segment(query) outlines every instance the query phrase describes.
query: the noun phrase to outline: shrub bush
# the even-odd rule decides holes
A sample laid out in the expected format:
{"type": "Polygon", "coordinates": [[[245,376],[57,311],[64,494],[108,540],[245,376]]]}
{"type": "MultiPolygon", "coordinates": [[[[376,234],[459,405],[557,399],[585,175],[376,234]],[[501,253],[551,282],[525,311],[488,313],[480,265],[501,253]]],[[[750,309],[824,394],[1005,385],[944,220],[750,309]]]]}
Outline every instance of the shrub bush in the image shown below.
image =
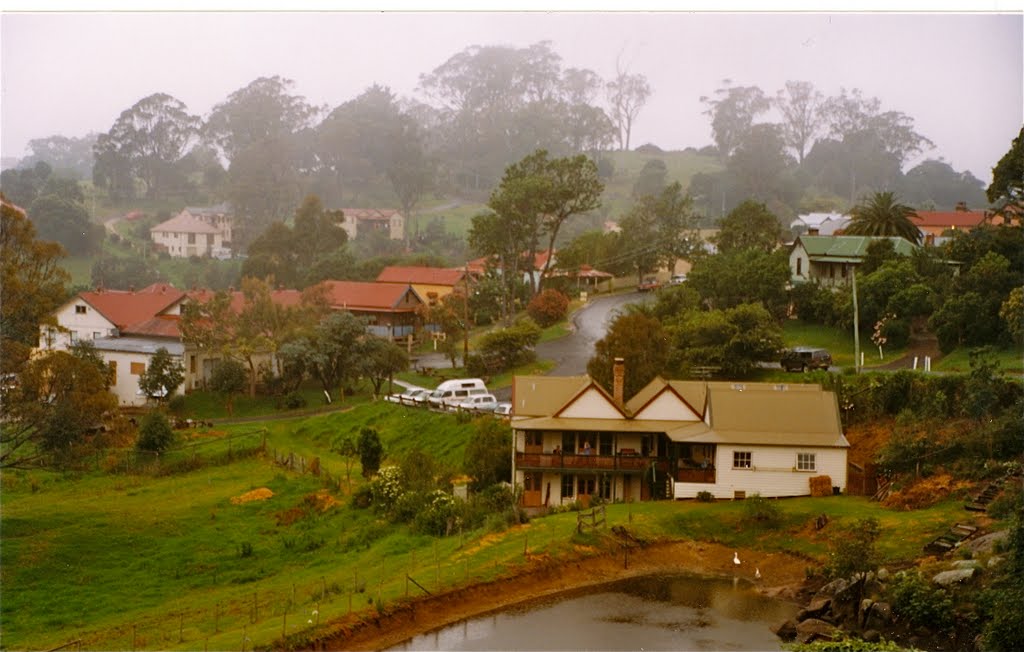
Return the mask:
{"type": "Polygon", "coordinates": [[[714,502],[715,499],[713,494],[708,491],[699,491],[696,496],[696,500],[700,502],[714,502]]]}
{"type": "Polygon", "coordinates": [[[537,324],[543,328],[550,326],[565,318],[570,300],[562,293],[549,287],[536,295],[528,304],[527,311],[530,316],[537,324]]]}
{"type": "Polygon", "coordinates": [[[772,528],[778,527],[781,523],[782,519],[782,512],[776,502],[765,498],[759,494],[755,493],[743,502],[743,521],[748,524],[761,527],[772,528]]]}
{"type": "Polygon", "coordinates": [[[953,602],[944,589],[932,585],[915,572],[899,573],[888,591],[894,612],[900,617],[905,619],[915,626],[939,630],[947,630],[953,623],[953,602]]]}
{"type": "Polygon", "coordinates": [[[174,440],[174,433],[167,419],[161,412],[151,411],[144,416],[139,428],[139,434],[136,446],[139,450],[159,453],[170,447],[174,440]]]}
{"type": "Polygon", "coordinates": [[[283,403],[286,409],[299,409],[307,406],[307,400],[303,395],[297,392],[292,392],[285,396],[283,403]]]}
{"type": "Polygon", "coordinates": [[[835,528],[829,542],[828,562],[825,567],[825,575],[830,578],[849,577],[855,573],[873,570],[877,564],[875,545],[881,533],[879,521],[873,518],[860,519],[849,525],[835,528]]]}

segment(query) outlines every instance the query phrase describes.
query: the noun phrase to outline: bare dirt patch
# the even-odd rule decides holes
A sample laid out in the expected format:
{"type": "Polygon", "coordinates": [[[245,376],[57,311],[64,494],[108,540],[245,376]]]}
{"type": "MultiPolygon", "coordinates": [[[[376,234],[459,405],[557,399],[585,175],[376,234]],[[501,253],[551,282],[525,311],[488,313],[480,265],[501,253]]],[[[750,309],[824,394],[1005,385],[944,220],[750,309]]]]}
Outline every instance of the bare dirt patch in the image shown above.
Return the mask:
{"type": "Polygon", "coordinates": [[[326,624],[320,636],[305,643],[313,649],[377,650],[398,644],[418,634],[469,618],[540,599],[576,588],[605,583],[622,578],[662,573],[692,573],[714,577],[736,577],[753,582],[756,588],[766,595],[786,600],[797,601],[809,561],[793,555],[731,548],[711,543],[687,541],[651,545],[629,553],[627,568],[623,554],[610,554],[577,559],[553,559],[546,555],[531,556],[526,567],[502,579],[455,589],[439,595],[407,601],[378,613],[349,616],[326,624]],[[733,562],[734,551],[743,562],[738,568],[733,562]],[[760,570],[761,580],[754,580],[755,569],[760,570]]]}
{"type": "Polygon", "coordinates": [[[882,502],[887,507],[909,511],[926,508],[947,498],[950,494],[971,488],[972,483],[954,479],[949,473],[939,473],[927,478],[923,478],[893,493],[882,502]]]}
{"type": "Polygon", "coordinates": [[[266,500],[270,498],[274,495],[272,491],[264,487],[262,487],[238,496],[232,497],[230,500],[231,503],[237,505],[255,501],[266,500]]]}

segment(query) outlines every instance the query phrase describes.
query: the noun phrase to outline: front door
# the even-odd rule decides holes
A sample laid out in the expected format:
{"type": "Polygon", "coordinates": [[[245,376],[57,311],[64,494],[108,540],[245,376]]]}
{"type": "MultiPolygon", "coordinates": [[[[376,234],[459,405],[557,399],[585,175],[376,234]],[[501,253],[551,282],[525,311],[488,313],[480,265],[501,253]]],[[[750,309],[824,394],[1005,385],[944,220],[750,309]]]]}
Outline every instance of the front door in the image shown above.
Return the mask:
{"type": "Polygon", "coordinates": [[[591,475],[582,475],[577,477],[577,498],[581,505],[585,508],[590,506],[591,498],[596,490],[596,477],[591,475]]]}
{"type": "Polygon", "coordinates": [[[538,507],[542,506],[541,474],[534,472],[528,472],[524,474],[524,482],[523,507],[538,507]]]}
{"type": "Polygon", "coordinates": [[[543,432],[539,431],[526,431],[525,449],[524,453],[543,453],[543,432]]]}

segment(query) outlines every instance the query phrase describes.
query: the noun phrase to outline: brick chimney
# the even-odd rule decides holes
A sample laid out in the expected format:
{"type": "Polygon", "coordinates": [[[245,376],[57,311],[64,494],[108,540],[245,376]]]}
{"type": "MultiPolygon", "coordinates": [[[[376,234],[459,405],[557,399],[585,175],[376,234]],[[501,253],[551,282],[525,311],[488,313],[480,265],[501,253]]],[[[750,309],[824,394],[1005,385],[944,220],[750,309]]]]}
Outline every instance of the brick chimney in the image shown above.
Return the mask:
{"type": "Polygon", "coordinates": [[[625,368],[624,359],[620,357],[615,357],[613,367],[613,398],[620,404],[624,404],[624,380],[625,368]]]}
{"type": "Polygon", "coordinates": [[[962,201],[956,203],[955,210],[958,212],[968,212],[969,210],[966,202],[962,201]]]}

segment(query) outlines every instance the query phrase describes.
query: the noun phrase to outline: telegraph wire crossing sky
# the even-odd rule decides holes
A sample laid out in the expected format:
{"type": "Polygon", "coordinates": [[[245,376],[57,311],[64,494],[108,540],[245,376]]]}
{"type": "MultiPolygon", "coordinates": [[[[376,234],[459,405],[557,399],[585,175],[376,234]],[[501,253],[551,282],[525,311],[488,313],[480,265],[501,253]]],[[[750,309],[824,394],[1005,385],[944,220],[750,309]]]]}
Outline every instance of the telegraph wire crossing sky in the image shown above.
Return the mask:
{"type": "Polygon", "coordinates": [[[1021,13],[933,14],[622,12],[211,12],[4,13],[0,18],[0,151],[5,159],[22,157],[29,140],[58,134],[75,137],[108,130],[121,112],[145,96],[162,91],[182,100],[192,113],[205,117],[216,104],[258,77],[277,75],[295,80],[294,90],[314,104],[334,108],[376,83],[388,86],[400,96],[429,101],[417,88],[420,77],[470,45],[507,45],[522,47],[547,39],[567,67],[589,68],[608,80],[619,65],[646,76],[654,92],[636,120],[631,146],[653,143],[666,150],[712,144],[710,122],[699,97],[712,95],[726,78],[736,85],[756,85],[771,96],[789,80],[811,81],[826,96],[855,88],[881,101],[882,110],[900,111],[913,118],[915,128],[936,145],[907,164],[908,168],[925,159],[941,158],[959,171],[969,171],[988,185],[992,168],[1009,147],[1024,121],[1024,17],[1021,13]]]}

